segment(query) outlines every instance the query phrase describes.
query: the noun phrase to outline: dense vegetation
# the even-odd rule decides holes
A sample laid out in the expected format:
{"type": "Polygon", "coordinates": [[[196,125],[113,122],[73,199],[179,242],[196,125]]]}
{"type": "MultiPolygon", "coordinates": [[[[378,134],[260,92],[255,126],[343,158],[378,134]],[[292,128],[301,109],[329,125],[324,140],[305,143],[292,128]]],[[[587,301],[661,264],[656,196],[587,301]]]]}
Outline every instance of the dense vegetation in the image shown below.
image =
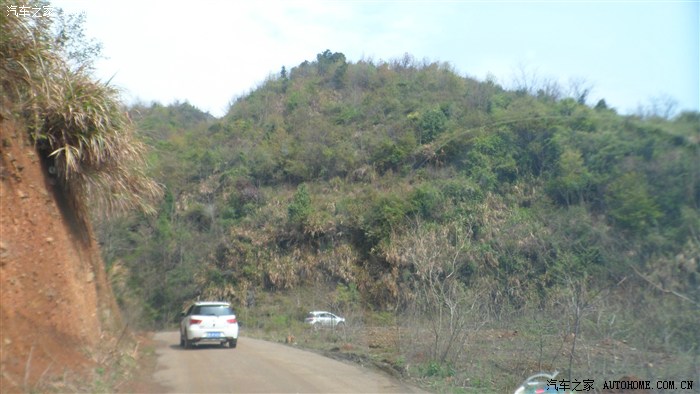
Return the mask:
{"type": "Polygon", "coordinates": [[[448,64],[417,62],[410,56],[387,62],[348,62],[343,54],[326,51],[309,61],[275,75],[234,103],[223,119],[215,119],[186,103],[137,105],[129,112],[153,150],[150,157],[155,177],[167,187],[156,216],[133,216],[100,222],[102,247],[124,309],[133,321],[156,326],[171,324],[185,303],[195,298],[224,298],[239,304],[239,313],[253,322],[266,299],[275,294],[307,294],[281,313],[293,321],[310,308],[331,308],[350,313],[391,312],[396,316],[411,316],[431,327],[430,361],[439,369],[458,360],[466,332],[478,322],[504,322],[516,316],[560,316],[556,332],[577,333],[581,327],[600,327],[600,314],[615,311],[609,331],[677,351],[697,354],[699,335],[700,177],[700,113],[686,112],[669,119],[656,116],[620,116],[602,100],[589,107],[586,90],[564,95],[560,86],[526,86],[510,91],[496,83],[459,76],[448,64]],[[599,322],[587,325],[594,309],[599,322]],[[644,313],[643,325],[634,315],[644,313]]]}

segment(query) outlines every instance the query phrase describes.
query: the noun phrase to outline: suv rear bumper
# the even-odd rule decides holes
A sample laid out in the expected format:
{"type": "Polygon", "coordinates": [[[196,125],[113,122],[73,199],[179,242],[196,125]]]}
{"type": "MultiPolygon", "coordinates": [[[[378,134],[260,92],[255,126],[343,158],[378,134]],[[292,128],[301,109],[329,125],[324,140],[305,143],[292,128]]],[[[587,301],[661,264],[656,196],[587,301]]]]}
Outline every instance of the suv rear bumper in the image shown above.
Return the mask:
{"type": "Polygon", "coordinates": [[[189,327],[185,332],[188,339],[193,341],[197,341],[204,340],[209,341],[209,340],[214,342],[228,340],[233,340],[237,339],[238,335],[238,328],[207,329],[203,329],[194,327],[189,327]],[[220,335],[212,337],[207,335],[212,332],[220,333],[220,335]]]}
{"type": "Polygon", "coordinates": [[[220,343],[232,341],[236,342],[238,338],[230,337],[200,337],[198,338],[196,337],[189,340],[194,343],[220,343]]]}

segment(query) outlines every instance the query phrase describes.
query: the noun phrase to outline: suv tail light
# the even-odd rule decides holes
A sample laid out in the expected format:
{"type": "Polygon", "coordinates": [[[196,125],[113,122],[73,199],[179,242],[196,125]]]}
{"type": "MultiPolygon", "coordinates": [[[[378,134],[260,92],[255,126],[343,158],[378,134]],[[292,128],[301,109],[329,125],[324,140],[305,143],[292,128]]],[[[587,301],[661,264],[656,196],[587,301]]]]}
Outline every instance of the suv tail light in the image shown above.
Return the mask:
{"type": "Polygon", "coordinates": [[[233,324],[237,323],[237,319],[235,318],[230,318],[232,319],[227,319],[227,323],[232,324],[233,324]]]}
{"type": "Polygon", "coordinates": [[[189,320],[189,324],[192,325],[196,325],[201,323],[203,321],[200,319],[196,319],[192,318],[189,320]]]}

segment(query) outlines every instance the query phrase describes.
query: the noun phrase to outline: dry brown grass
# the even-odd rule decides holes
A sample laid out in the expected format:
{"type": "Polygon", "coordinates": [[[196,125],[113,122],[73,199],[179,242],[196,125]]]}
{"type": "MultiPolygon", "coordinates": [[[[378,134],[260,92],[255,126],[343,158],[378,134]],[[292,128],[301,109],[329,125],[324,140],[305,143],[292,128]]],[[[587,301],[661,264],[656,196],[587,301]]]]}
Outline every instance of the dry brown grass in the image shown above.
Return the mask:
{"type": "Polygon", "coordinates": [[[152,203],[162,195],[162,187],[146,175],[145,146],[136,137],[133,125],[120,102],[119,91],[108,83],[95,80],[83,67],[72,68],[59,52],[51,35],[49,18],[19,18],[9,14],[0,19],[3,33],[0,43],[0,84],[4,92],[0,116],[20,118],[28,125],[31,139],[44,159],[46,170],[61,183],[64,194],[79,218],[86,220],[91,207],[107,215],[132,209],[139,209],[147,213],[155,212],[152,203]]]}

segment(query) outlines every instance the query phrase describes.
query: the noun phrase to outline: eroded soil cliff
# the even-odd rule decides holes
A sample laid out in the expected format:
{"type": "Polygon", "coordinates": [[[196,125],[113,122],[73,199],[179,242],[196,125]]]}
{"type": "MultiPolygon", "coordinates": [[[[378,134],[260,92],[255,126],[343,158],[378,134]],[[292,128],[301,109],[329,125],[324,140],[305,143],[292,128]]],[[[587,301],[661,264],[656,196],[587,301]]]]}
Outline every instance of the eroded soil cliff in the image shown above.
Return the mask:
{"type": "Polygon", "coordinates": [[[0,388],[2,392],[42,391],[43,386],[71,390],[72,385],[88,376],[114,346],[123,327],[105,273],[98,248],[89,226],[81,226],[64,203],[58,183],[44,166],[34,146],[27,141],[25,129],[19,124],[0,118],[0,388]]]}

